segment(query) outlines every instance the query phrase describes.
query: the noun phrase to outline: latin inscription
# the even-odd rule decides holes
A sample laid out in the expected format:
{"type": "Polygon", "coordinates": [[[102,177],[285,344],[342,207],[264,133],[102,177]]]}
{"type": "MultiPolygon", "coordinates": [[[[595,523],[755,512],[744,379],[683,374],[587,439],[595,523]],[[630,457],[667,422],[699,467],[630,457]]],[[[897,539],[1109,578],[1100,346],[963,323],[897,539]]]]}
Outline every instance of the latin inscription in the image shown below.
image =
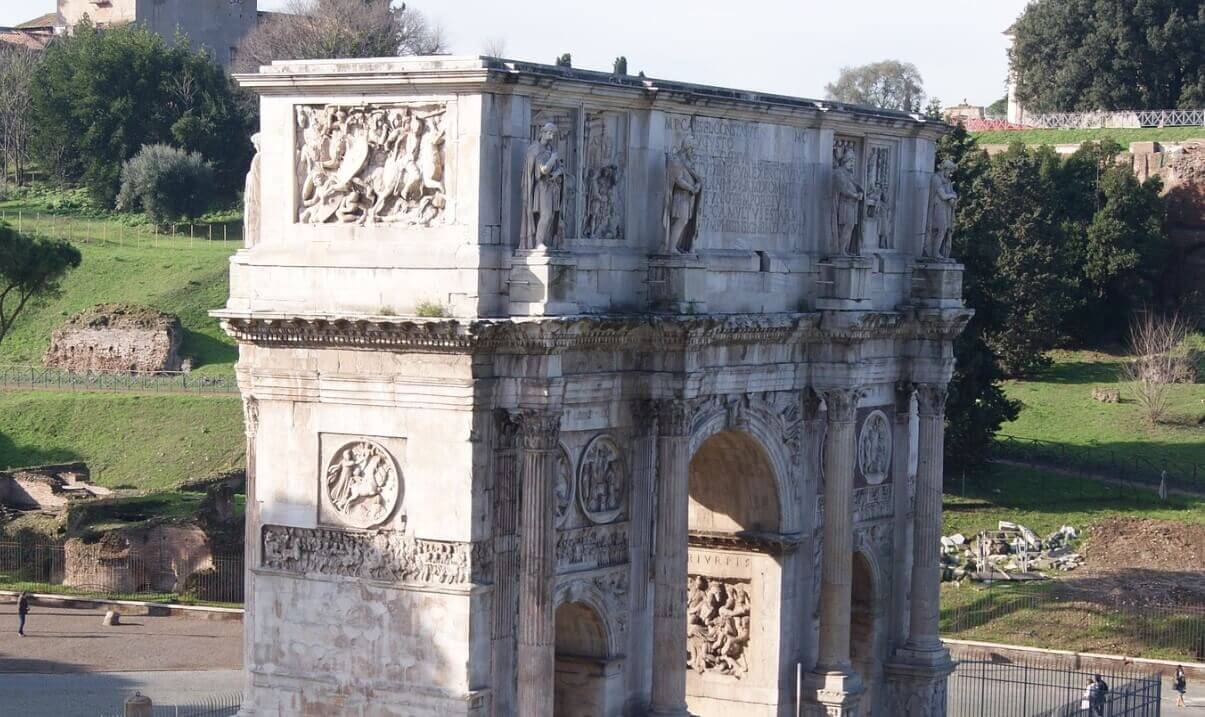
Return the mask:
{"type": "Polygon", "coordinates": [[[676,137],[692,134],[695,139],[697,170],[702,175],[704,188],[699,226],[705,232],[753,235],[786,235],[801,234],[804,228],[802,162],[772,160],[756,157],[763,141],[776,139],[774,130],[790,133],[791,155],[798,156],[805,140],[804,130],[768,126],[716,118],[698,117],[666,117],[666,128],[676,137]]]}

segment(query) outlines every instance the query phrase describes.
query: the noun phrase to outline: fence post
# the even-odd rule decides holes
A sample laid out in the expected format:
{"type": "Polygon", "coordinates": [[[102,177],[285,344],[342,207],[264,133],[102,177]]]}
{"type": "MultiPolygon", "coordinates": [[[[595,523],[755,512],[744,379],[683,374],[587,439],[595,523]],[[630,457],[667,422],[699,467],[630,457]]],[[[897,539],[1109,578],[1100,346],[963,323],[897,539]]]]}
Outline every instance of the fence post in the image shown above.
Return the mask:
{"type": "Polygon", "coordinates": [[[153,704],[150,698],[141,694],[140,692],[134,692],[136,693],[125,701],[123,709],[123,717],[153,717],[153,704]]]}

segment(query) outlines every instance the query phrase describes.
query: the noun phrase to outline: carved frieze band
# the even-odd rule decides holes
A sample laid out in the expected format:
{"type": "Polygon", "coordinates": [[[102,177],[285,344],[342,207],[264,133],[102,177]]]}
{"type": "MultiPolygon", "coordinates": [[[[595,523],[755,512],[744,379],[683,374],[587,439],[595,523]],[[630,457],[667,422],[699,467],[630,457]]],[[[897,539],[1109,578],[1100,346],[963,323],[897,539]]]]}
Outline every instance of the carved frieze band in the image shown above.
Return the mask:
{"type": "Polygon", "coordinates": [[[492,549],[489,543],[449,542],[417,539],[396,531],[362,532],[323,528],[303,528],[268,525],[262,527],[262,568],[299,575],[337,576],[393,583],[443,585],[487,584],[492,582],[492,549]]]}
{"type": "MultiPolygon", "coordinates": [[[[891,517],[894,513],[894,483],[889,483],[855,489],[853,504],[853,519],[855,523],[867,522],[891,517]]],[[[823,496],[818,496],[816,500],[816,527],[822,526],[825,510],[823,496]]]]}
{"type": "Polygon", "coordinates": [[[629,532],[627,523],[622,523],[559,531],[557,535],[555,548],[557,572],[572,572],[626,564],[630,561],[629,548],[629,532]]]}

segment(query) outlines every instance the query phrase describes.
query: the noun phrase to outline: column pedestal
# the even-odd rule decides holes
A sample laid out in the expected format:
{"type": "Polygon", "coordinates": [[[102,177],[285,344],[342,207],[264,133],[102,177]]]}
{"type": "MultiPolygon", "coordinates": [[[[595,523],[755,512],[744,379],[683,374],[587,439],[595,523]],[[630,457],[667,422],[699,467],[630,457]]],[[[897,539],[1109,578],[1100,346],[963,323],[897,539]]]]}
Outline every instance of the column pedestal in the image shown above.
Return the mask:
{"type": "Polygon", "coordinates": [[[572,290],[576,277],[576,258],[567,252],[538,249],[528,251],[520,250],[515,253],[508,279],[509,295],[509,310],[512,315],[548,316],[569,315],[577,313],[581,308],[567,297],[574,295],[572,290]]]}

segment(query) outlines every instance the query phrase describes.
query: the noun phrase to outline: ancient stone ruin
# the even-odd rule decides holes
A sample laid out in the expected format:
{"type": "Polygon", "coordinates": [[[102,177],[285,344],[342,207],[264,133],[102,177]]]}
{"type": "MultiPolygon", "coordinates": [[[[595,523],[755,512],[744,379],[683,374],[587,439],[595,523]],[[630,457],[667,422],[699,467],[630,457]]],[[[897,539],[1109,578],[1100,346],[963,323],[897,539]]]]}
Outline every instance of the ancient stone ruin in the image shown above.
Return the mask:
{"type": "Polygon", "coordinates": [[[1084,560],[1078,549],[1080,533],[1073,526],[1062,526],[1042,540],[1026,526],[1009,521],[999,521],[997,531],[984,531],[969,539],[961,533],[942,537],[942,581],[958,581],[968,577],[978,581],[1042,580],[1047,578],[1050,571],[1066,572],[1077,569],[1084,560]]]}
{"type": "Polygon", "coordinates": [[[415,57],[279,62],[236,79],[260,95],[259,155],[247,183],[248,226],[260,226],[231,260],[231,296],[217,315],[237,343],[248,438],[244,715],[312,714],[615,717],[623,715],[941,717],[951,661],[938,635],[944,412],[955,338],[971,316],[962,302],[962,265],[949,255],[957,191],[950,167],[936,163],[935,142],[948,127],[910,114],[653,79],[483,58],[415,57]]]}
{"type": "Polygon", "coordinates": [[[85,463],[76,463],[17,468],[0,472],[0,505],[18,510],[39,510],[53,512],[65,510],[71,501],[110,495],[109,489],[91,484],[90,473],[85,463]]]}
{"type": "Polygon", "coordinates": [[[96,540],[73,538],[65,542],[62,585],[79,589],[101,592],[127,594],[143,591],[176,592],[184,589],[190,576],[199,571],[214,569],[213,554],[206,532],[198,526],[183,524],[158,524],[149,527],[105,532],[96,540]]]}
{"type": "Polygon", "coordinates": [[[143,306],[124,304],[101,304],[85,310],[73,316],[53,333],[50,346],[43,357],[43,366],[79,372],[107,372],[156,373],[182,370],[183,362],[180,352],[183,330],[177,317],[143,306]]]}

